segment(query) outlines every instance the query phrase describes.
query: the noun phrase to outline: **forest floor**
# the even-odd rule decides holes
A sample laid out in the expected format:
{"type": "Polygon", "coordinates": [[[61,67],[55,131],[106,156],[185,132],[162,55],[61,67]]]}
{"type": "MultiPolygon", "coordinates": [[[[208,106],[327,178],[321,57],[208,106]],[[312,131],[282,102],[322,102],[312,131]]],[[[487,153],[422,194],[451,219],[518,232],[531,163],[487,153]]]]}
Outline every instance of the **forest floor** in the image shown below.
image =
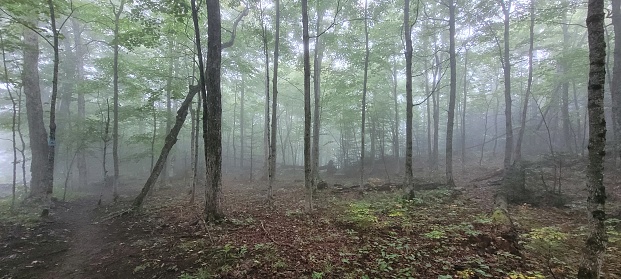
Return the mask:
{"type": "MultiPolygon", "coordinates": [[[[123,215],[135,193],[129,190],[120,202],[97,207],[97,196],[82,195],[67,202],[55,202],[50,218],[40,219],[37,212],[24,210],[18,214],[3,214],[0,218],[0,278],[89,278],[341,278],[574,278],[586,232],[583,183],[577,173],[563,178],[564,191],[577,200],[564,207],[536,206],[525,204],[508,206],[515,229],[509,232],[496,224],[492,212],[495,188],[488,180],[472,182],[492,171],[482,169],[465,172],[457,182],[458,190],[440,189],[419,191],[413,201],[402,201],[400,191],[370,191],[362,195],[357,191],[338,191],[332,187],[317,193],[314,212],[306,213],[303,184],[299,179],[282,179],[276,184],[274,204],[270,206],[265,201],[265,182],[228,181],[224,183],[224,210],[227,217],[222,223],[213,225],[203,222],[200,201],[191,206],[183,181],[172,188],[160,190],[150,196],[143,209],[138,213],[123,215]]],[[[621,278],[621,177],[615,173],[605,176],[609,199],[609,242],[604,268],[607,278],[621,278]]],[[[377,179],[371,184],[387,182],[377,179]]]]}

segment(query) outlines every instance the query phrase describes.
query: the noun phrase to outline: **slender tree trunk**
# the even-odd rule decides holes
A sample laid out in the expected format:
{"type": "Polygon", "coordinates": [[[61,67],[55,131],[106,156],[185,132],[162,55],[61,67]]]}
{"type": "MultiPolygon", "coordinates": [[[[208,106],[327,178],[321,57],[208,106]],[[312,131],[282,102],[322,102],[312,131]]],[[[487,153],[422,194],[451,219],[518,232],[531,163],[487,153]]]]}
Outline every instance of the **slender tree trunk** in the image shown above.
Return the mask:
{"type": "Polygon", "coordinates": [[[6,84],[6,88],[12,105],[12,120],[11,124],[12,128],[12,137],[11,139],[13,151],[12,174],[12,191],[11,210],[15,209],[16,194],[17,176],[17,166],[18,162],[17,155],[17,144],[16,140],[17,126],[17,116],[18,112],[17,103],[13,95],[12,91],[12,86],[10,82],[7,66],[6,54],[3,33],[0,29],[0,46],[2,49],[2,60],[4,71],[4,80],[6,84]]]}
{"type": "MultiPolygon", "coordinates": [[[[262,33],[264,58],[265,74],[265,106],[264,129],[264,174],[263,179],[268,179],[270,171],[269,169],[270,153],[270,140],[271,136],[270,131],[270,88],[269,83],[270,79],[269,66],[269,55],[268,46],[267,27],[262,23],[262,33]]],[[[261,11],[261,18],[264,19],[264,11],[262,7],[260,7],[261,11]]]]}
{"type": "Polygon", "coordinates": [[[606,125],[603,101],[604,97],[606,46],[604,38],[604,23],[605,15],[604,10],[605,6],[603,0],[589,0],[586,23],[588,32],[590,67],[589,76],[588,97],[589,119],[589,163],[587,167],[587,187],[589,194],[587,201],[587,206],[589,213],[589,234],[587,238],[583,256],[578,272],[578,279],[597,279],[603,276],[601,269],[606,249],[607,239],[605,221],[606,217],[605,208],[606,195],[603,176],[606,134],[606,125]]]}
{"type": "Polygon", "coordinates": [[[48,198],[53,193],[55,156],[56,134],[56,106],[58,87],[59,57],[59,33],[56,28],[55,13],[54,5],[52,0],[48,0],[50,15],[51,26],[53,34],[53,48],[54,54],[52,88],[52,92],[50,102],[50,110],[48,150],[48,161],[46,174],[47,194],[48,198]]]}
{"type": "MultiPolygon", "coordinates": [[[[616,162],[617,168],[621,168],[621,39],[615,39],[614,44],[614,61],[611,86],[612,107],[613,121],[613,126],[615,130],[613,133],[615,137],[613,147],[613,158],[616,162]]],[[[614,38],[621,38],[621,0],[612,0],[612,22],[614,29],[614,38]]]]}
{"type": "Polygon", "coordinates": [[[17,132],[19,136],[20,140],[20,146],[19,151],[21,155],[22,182],[24,189],[24,194],[27,195],[29,194],[26,173],[26,154],[25,156],[26,145],[23,134],[21,128],[22,103],[22,94],[21,89],[18,93],[18,102],[17,125],[17,132]]]}
{"type": "Polygon", "coordinates": [[[309,34],[308,9],[308,0],[302,0],[302,17],[303,33],[304,63],[304,163],[305,185],[307,193],[306,197],[309,211],[313,210],[312,196],[313,192],[311,170],[311,139],[310,135],[311,125],[311,87],[310,51],[309,46],[310,37],[309,34]]]}
{"type": "Polygon", "coordinates": [[[513,145],[512,111],[511,86],[511,64],[509,51],[510,47],[509,43],[510,37],[510,13],[512,1],[510,0],[499,0],[501,4],[504,16],[504,33],[503,37],[504,39],[503,64],[504,80],[505,90],[504,94],[505,100],[505,131],[506,135],[505,148],[504,169],[508,169],[511,165],[512,161],[513,145]]]}
{"type": "Polygon", "coordinates": [[[494,112],[494,144],[493,149],[492,156],[495,160],[496,156],[496,152],[498,143],[499,134],[498,133],[498,117],[500,106],[500,98],[496,96],[495,98],[496,100],[496,106],[494,112]]]}
{"type": "Polygon", "coordinates": [[[151,138],[150,147],[150,156],[151,158],[150,171],[152,171],[154,166],[155,158],[155,144],[157,136],[157,110],[155,106],[155,98],[151,97],[153,98],[151,105],[152,109],[152,122],[153,130],[151,138]]]}
{"type": "Polygon", "coordinates": [[[466,172],[465,164],[466,162],[466,118],[468,90],[468,56],[469,50],[466,46],[464,57],[464,71],[463,94],[462,106],[461,129],[461,160],[462,172],[466,172]]]}
{"type": "Polygon", "coordinates": [[[312,157],[311,162],[312,166],[311,167],[312,187],[315,188],[317,184],[321,179],[319,173],[319,157],[320,151],[319,147],[321,120],[320,110],[321,102],[320,104],[321,88],[321,71],[323,55],[323,43],[318,34],[321,32],[321,23],[323,19],[323,10],[320,9],[320,1],[316,1],[317,7],[316,5],[317,18],[315,43],[313,68],[314,72],[313,85],[314,102],[313,107],[313,128],[311,153],[312,157]]]}
{"type": "Polygon", "coordinates": [[[397,170],[395,170],[395,174],[400,172],[400,152],[399,137],[400,129],[399,109],[397,87],[398,87],[397,72],[397,68],[396,61],[393,61],[392,78],[393,86],[392,91],[393,95],[394,107],[395,112],[394,119],[393,141],[392,146],[393,152],[393,156],[397,163],[397,170]]]}
{"type": "Polygon", "coordinates": [[[28,125],[31,156],[30,173],[31,171],[30,194],[30,198],[42,201],[46,198],[48,190],[46,180],[46,172],[48,168],[48,141],[47,143],[48,136],[43,119],[43,108],[41,100],[41,92],[39,84],[39,72],[38,68],[39,52],[38,34],[24,27],[23,40],[23,61],[22,84],[26,100],[26,104],[28,125]]]}
{"type": "Polygon", "coordinates": [[[112,8],[115,16],[114,27],[113,54],[113,113],[114,117],[113,126],[113,159],[114,169],[113,192],[113,198],[115,202],[118,198],[119,173],[120,165],[118,152],[119,146],[119,69],[118,65],[119,51],[119,39],[120,17],[124,8],[125,0],[121,0],[118,8],[114,6],[112,8]]]}
{"type": "Polygon", "coordinates": [[[220,4],[219,0],[206,0],[208,16],[208,47],[206,75],[206,88],[209,93],[203,101],[203,126],[206,166],[206,197],[205,202],[206,220],[211,222],[219,220],[223,218],[223,214],[221,206],[221,187],[222,183],[221,176],[222,152],[221,135],[222,108],[221,95],[221,54],[222,49],[221,40],[221,25],[220,4]]]}
{"type": "MultiPolygon", "coordinates": [[[[166,123],[165,133],[170,133],[172,126],[172,99],[171,101],[173,76],[174,72],[173,70],[174,60],[173,58],[174,48],[171,38],[168,38],[168,63],[169,63],[168,67],[166,83],[166,119],[165,117],[166,123]]],[[[166,161],[164,163],[163,174],[160,181],[161,183],[161,187],[167,187],[169,182],[168,183],[169,167],[170,162],[166,161]]]]}
{"type": "Polygon", "coordinates": [[[241,81],[240,104],[240,140],[240,166],[243,170],[245,158],[245,76],[243,72],[241,74],[241,81]]]}
{"type": "MultiPolygon", "coordinates": [[[[368,2],[369,1],[365,0],[364,20],[365,28],[365,50],[364,71],[362,96],[361,113],[362,120],[361,121],[361,141],[360,164],[360,184],[362,188],[364,184],[365,170],[365,143],[366,109],[367,89],[368,75],[369,53],[370,53],[369,46],[368,14],[368,2]]],[[[411,133],[409,139],[407,140],[411,141],[411,133]]]]}
{"type": "Polygon", "coordinates": [[[157,161],[155,165],[152,169],[149,177],[145,183],[140,193],[134,200],[132,206],[135,211],[140,208],[146,196],[157,180],[160,174],[164,168],[169,154],[176,142],[179,133],[188,114],[188,110],[192,103],[192,99],[197,92],[196,90],[189,90],[189,92],[182,104],[179,108],[177,112],[176,120],[173,127],[168,133],[165,139],[165,142],[157,161]]]}
{"type": "Polygon", "coordinates": [[[194,205],[196,184],[195,177],[197,170],[198,163],[196,159],[197,157],[198,151],[196,147],[198,130],[197,131],[196,118],[197,112],[193,108],[191,103],[189,109],[191,120],[191,143],[190,151],[191,161],[190,165],[191,173],[192,178],[190,182],[190,199],[189,203],[194,205]]]}
{"type": "Polygon", "coordinates": [[[271,126],[271,132],[269,164],[268,201],[271,203],[273,199],[273,185],[275,180],[276,168],[276,156],[277,148],[276,144],[277,126],[277,109],[278,105],[277,101],[278,93],[278,68],[280,32],[280,1],[276,0],[275,3],[276,16],[275,21],[275,29],[274,54],[273,85],[272,83],[273,92],[271,126]]]}
{"type": "Polygon", "coordinates": [[[433,114],[433,147],[431,165],[431,170],[437,170],[438,166],[439,156],[439,124],[440,118],[439,97],[439,90],[436,85],[439,84],[440,79],[441,67],[441,60],[438,54],[436,52],[435,57],[435,63],[436,67],[434,76],[433,81],[434,82],[432,90],[433,114]]]}
{"type": "Polygon", "coordinates": [[[404,183],[407,190],[406,196],[410,199],[414,198],[412,163],[412,125],[413,111],[412,88],[412,58],[413,52],[412,45],[411,32],[410,17],[409,13],[410,9],[410,0],[405,0],[404,3],[404,26],[403,24],[405,43],[406,77],[406,145],[405,168],[405,179],[404,183]]]}
{"type": "Polygon", "coordinates": [[[447,184],[450,188],[455,186],[453,175],[453,141],[456,97],[457,81],[456,61],[455,38],[456,33],[455,28],[455,4],[454,0],[449,1],[449,15],[450,13],[449,22],[449,39],[450,71],[451,69],[450,78],[450,85],[449,102],[446,141],[446,174],[447,184]]]}
{"type": "Polygon", "coordinates": [[[104,187],[108,185],[109,177],[108,179],[107,160],[107,152],[108,144],[110,140],[109,136],[110,116],[110,108],[109,101],[110,100],[106,99],[106,117],[104,118],[103,113],[100,109],[103,126],[104,124],[104,129],[102,137],[103,147],[102,154],[102,158],[103,184],[100,189],[100,193],[98,203],[98,205],[101,205],[102,201],[104,187]]]}
{"type": "MultiPolygon", "coordinates": [[[[84,48],[81,36],[82,30],[78,20],[73,18],[71,19],[74,36],[75,48],[75,57],[76,77],[75,82],[78,84],[82,82],[84,78],[84,59],[86,54],[84,48]]],[[[86,159],[86,148],[85,143],[80,143],[79,145],[77,157],[78,181],[79,187],[85,187],[88,183],[88,173],[86,159]]],[[[79,89],[77,90],[78,126],[80,131],[84,134],[86,123],[86,114],[85,110],[86,104],[83,90],[79,89]]]]}
{"type": "Polygon", "coordinates": [[[526,94],[525,94],[521,118],[521,126],[519,131],[516,145],[515,150],[515,162],[520,162],[522,158],[522,143],[526,127],[527,112],[532,85],[533,77],[533,61],[534,39],[535,8],[535,0],[531,0],[530,7],[530,16],[529,39],[528,64],[528,76],[526,94]]]}
{"type": "MultiPolygon", "coordinates": [[[[561,86],[561,116],[562,120],[563,140],[562,142],[564,151],[568,152],[573,153],[571,141],[571,131],[572,127],[571,122],[569,111],[569,81],[568,77],[564,77],[561,86]]],[[[563,56],[567,54],[570,37],[569,32],[569,25],[564,23],[561,27],[563,32],[563,56]]],[[[560,64],[562,70],[563,76],[567,76],[568,72],[567,58],[565,56],[560,64]]],[[[563,17],[565,22],[567,22],[567,13],[565,10],[563,17]]]]}
{"type": "Polygon", "coordinates": [[[491,100],[489,101],[486,100],[486,108],[484,126],[484,130],[483,141],[482,139],[480,154],[479,165],[481,167],[484,154],[484,149],[486,142],[488,126],[488,119],[489,107],[491,100]]]}

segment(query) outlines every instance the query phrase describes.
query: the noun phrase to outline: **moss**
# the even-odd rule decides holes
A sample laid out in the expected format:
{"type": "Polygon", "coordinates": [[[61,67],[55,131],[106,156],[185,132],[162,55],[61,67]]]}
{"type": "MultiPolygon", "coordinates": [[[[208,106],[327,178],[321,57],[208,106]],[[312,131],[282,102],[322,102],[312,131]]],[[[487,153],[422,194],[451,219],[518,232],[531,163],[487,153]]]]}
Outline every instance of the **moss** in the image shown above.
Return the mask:
{"type": "Polygon", "coordinates": [[[493,224],[504,225],[511,225],[511,221],[510,219],[504,210],[500,209],[495,209],[492,215],[492,222],[493,224]]]}

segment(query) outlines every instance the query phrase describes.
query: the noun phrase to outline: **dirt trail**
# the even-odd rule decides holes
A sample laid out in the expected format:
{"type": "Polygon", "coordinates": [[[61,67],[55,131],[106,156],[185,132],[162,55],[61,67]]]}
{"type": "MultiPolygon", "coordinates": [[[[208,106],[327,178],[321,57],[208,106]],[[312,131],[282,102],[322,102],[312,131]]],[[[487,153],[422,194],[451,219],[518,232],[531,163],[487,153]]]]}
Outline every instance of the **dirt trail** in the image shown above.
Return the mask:
{"type": "Polygon", "coordinates": [[[97,223],[97,210],[96,201],[91,199],[87,199],[65,204],[66,208],[58,208],[54,217],[55,222],[59,222],[59,226],[65,227],[69,232],[66,241],[70,245],[66,253],[59,255],[59,263],[54,266],[40,278],[56,278],[60,279],[81,278],[105,278],[102,274],[97,275],[92,273],[100,261],[101,258],[107,256],[102,252],[109,243],[109,236],[105,232],[106,228],[105,224],[97,223]]]}

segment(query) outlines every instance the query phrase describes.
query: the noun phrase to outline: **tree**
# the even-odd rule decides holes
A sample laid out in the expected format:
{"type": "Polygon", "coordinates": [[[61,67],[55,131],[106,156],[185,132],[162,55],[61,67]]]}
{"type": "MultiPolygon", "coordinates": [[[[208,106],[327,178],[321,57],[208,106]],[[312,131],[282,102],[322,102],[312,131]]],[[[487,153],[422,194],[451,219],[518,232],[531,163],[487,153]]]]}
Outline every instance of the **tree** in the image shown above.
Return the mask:
{"type": "Polygon", "coordinates": [[[607,236],[604,222],[606,218],[605,209],[606,194],[603,182],[603,162],[605,153],[606,133],[606,123],[604,113],[604,88],[606,73],[605,65],[606,53],[606,45],[604,35],[604,21],[605,17],[603,0],[589,0],[586,22],[588,33],[590,67],[589,72],[588,95],[589,127],[589,137],[588,156],[589,162],[587,168],[586,183],[589,194],[587,200],[587,208],[589,212],[589,234],[586,240],[583,257],[578,272],[578,279],[597,279],[602,277],[601,267],[606,249],[607,236]]]}
{"type": "Polygon", "coordinates": [[[280,33],[280,0],[275,0],[275,8],[276,12],[275,23],[274,59],[273,78],[272,90],[273,90],[272,104],[271,127],[270,152],[269,161],[269,176],[268,199],[270,203],[273,198],[272,190],[276,172],[276,154],[277,150],[276,146],[277,124],[277,110],[278,104],[277,100],[278,94],[278,68],[280,33]]]}
{"type": "Polygon", "coordinates": [[[453,139],[454,129],[455,109],[457,82],[456,56],[455,43],[456,32],[455,29],[455,0],[449,0],[448,6],[449,10],[449,48],[450,72],[451,70],[450,79],[450,86],[449,101],[447,125],[446,148],[446,174],[447,184],[450,188],[455,186],[453,175],[453,139]]]}
{"type": "Polygon", "coordinates": [[[504,25],[503,38],[504,44],[502,62],[504,78],[505,117],[505,127],[506,139],[505,141],[504,168],[508,170],[512,162],[513,144],[512,112],[511,85],[511,65],[509,49],[510,50],[509,44],[510,38],[510,13],[512,2],[512,0],[498,0],[500,3],[504,17],[504,25]]]}
{"type": "Polygon", "coordinates": [[[56,28],[55,10],[53,0],[48,0],[52,33],[53,35],[53,45],[52,45],[54,53],[53,66],[52,90],[50,102],[50,109],[48,149],[48,161],[46,175],[47,192],[49,197],[53,191],[54,179],[55,152],[56,140],[56,103],[58,91],[59,54],[59,32],[56,28]]]}
{"type": "Polygon", "coordinates": [[[113,188],[113,198],[115,202],[118,198],[119,172],[119,157],[118,153],[119,143],[119,72],[118,68],[119,64],[118,60],[119,56],[120,37],[119,35],[120,17],[124,10],[125,0],[121,0],[119,6],[117,7],[110,2],[114,16],[114,29],[113,31],[114,37],[112,45],[113,49],[113,115],[114,119],[113,124],[113,167],[114,171],[113,188]]]}
{"type": "Polygon", "coordinates": [[[309,41],[310,41],[308,21],[308,0],[302,0],[303,47],[304,73],[304,87],[303,91],[304,95],[304,163],[305,185],[307,193],[306,197],[309,212],[313,210],[312,197],[313,192],[311,170],[311,145],[310,141],[311,139],[310,134],[311,124],[310,79],[311,72],[310,67],[310,52],[309,41]]]}
{"type": "MultiPolygon", "coordinates": [[[[364,63],[364,67],[363,88],[362,93],[361,116],[361,144],[360,167],[360,185],[363,185],[364,181],[365,163],[364,164],[365,156],[365,135],[366,117],[367,95],[368,72],[369,64],[369,55],[370,51],[369,46],[368,14],[368,2],[369,1],[365,0],[364,13],[365,52],[364,63]]],[[[410,141],[411,143],[411,136],[410,141]]]]}
{"type": "Polygon", "coordinates": [[[611,86],[613,125],[614,129],[613,133],[614,137],[613,152],[613,157],[617,163],[617,167],[621,167],[621,39],[616,39],[621,37],[621,0],[612,0],[612,22],[614,29],[614,35],[615,39],[614,44],[614,61],[611,86]]]}
{"type": "MultiPolygon", "coordinates": [[[[26,104],[28,125],[31,154],[31,164],[30,169],[31,175],[30,190],[30,199],[43,201],[47,196],[49,191],[46,172],[48,169],[48,135],[43,120],[43,108],[41,100],[41,91],[39,83],[39,71],[38,67],[39,53],[39,43],[38,34],[32,30],[26,27],[23,36],[23,61],[22,84],[26,100],[26,104]]],[[[30,26],[37,26],[34,22],[30,26]]]]}
{"type": "MultiPolygon", "coordinates": [[[[82,29],[79,22],[74,17],[71,20],[74,37],[75,49],[75,65],[76,83],[80,83],[84,77],[84,67],[85,47],[82,41],[82,29]]],[[[88,175],[86,159],[86,148],[85,144],[81,144],[78,151],[77,157],[78,179],[80,187],[85,187],[88,181],[88,175]]],[[[80,130],[85,131],[86,111],[86,104],[84,90],[78,90],[77,95],[78,121],[80,130]]]]}
{"type": "Polygon", "coordinates": [[[406,143],[405,170],[405,179],[404,183],[408,192],[406,194],[409,199],[414,198],[412,163],[412,125],[413,111],[412,88],[412,57],[413,53],[411,35],[411,29],[409,12],[410,12],[410,0],[404,0],[404,24],[403,24],[405,43],[406,83],[406,135],[405,139],[406,143]]]}
{"type": "Polygon", "coordinates": [[[206,179],[205,206],[206,220],[213,222],[220,220],[223,216],[221,205],[221,189],[222,145],[221,134],[222,112],[221,77],[221,59],[222,55],[221,34],[221,24],[220,5],[219,0],[206,0],[208,19],[207,65],[206,70],[206,90],[208,93],[203,100],[203,133],[205,150],[206,172],[206,179]]]}
{"type": "Polygon", "coordinates": [[[17,177],[17,166],[18,162],[17,157],[17,147],[16,134],[18,133],[17,124],[17,117],[18,113],[17,102],[12,92],[11,86],[12,87],[7,67],[6,51],[5,46],[4,36],[3,32],[0,32],[0,46],[2,49],[2,62],[4,70],[4,79],[6,83],[6,88],[8,92],[12,107],[12,113],[11,126],[12,130],[11,139],[13,151],[12,174],[12,190],[11,211],[15,208],[16,193],[17,177]]]}

